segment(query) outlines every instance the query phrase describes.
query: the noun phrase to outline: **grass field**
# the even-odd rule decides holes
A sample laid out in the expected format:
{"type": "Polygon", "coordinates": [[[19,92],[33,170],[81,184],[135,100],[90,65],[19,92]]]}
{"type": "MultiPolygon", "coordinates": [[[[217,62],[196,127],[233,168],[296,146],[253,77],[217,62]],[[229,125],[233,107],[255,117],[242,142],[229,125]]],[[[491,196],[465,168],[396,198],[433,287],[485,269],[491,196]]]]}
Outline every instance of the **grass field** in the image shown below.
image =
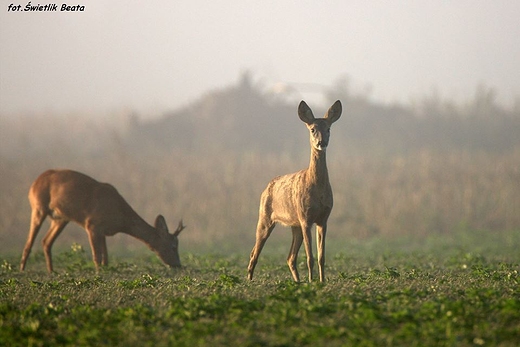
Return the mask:
{"type": "MultiPolygon", "coordinates": [[[[309,165],[306,133],[288,149],[270,152],[241,149],[230,151],[210,141],[200,150],[128,147],[111,127],[91,128],[79,120],[48,118],[13,121],[18,126],[0,126],[0,279],[0,346],[433,346],[519,346],[520,336],[520,159],[516,112],[512,117],[480,119],[459,120],[462,133],[452,129],[451,119],[434,118],[430,121],[450,125],[430,128],[432,145],[406,123],[396,123],[402,130],[398,138],[377,136],[351,139],[336,128],[327,161],[334,193],[334,208],[328,225],[326,283],[293,283],[285,261],[290,243],[290,232],[278,226],[268,241],[251,282],[246,280],[247,264],[254,241],[260,195],[269,180],[278,175],[296,171],[309,165]],[[24,273],[18,271],[20,256],[28,233],[30,210],[26,194],[35,178],[48,168],[68,168],[78,170],[117,187],[126,200],[149,223],[161,212],[172,229],[181,217],[188,227],[179,238],[183,269],[169,270],[141,243],[122,233],[107,239],[111,265],[95,273],[85,232],[70,224],[54,244],[55,274],[47,275],[40,243],[48,227],[47,221],[39,235],[24,273]],[[488,150],[463,145],[466,136],[474,143],[490,144],[488,150]],[[446,145],[437,135],[442,139],[453,137],[446,145]],[[461,140],[462,146],[448,146],[461,140]]],[[[303,250],[299,258],[301,275],[306,272],[303,250]]],[[[376,130],[393,121],[375,120],[376,130]]],[[[229,132],[211,127],[227,139],[229,132]]],[[[361,111],[358,125],[364,124],[361,111]]]]}
{"type": "MultiPolygon", "coordinates": [[[[257,267],[254,282],[246,280],[247,254],[202,254],[182,253],[183,269],[167,270],[154,255],[148,252],[131,255],[113,255],[111,265],[96,274],[90,258],[90,251],[76,244],[65,250],[55,252],[55,274],[47,275],[41,250],[35,250],[24,273],[18,272],[18,256],[0,258],[0,346],[11,346],[259,346],[517,346],[520,339],[520,232],[495,233],[464,230],[447,237],[431,237],[424,239],[386,239],[378,238],[331,244],[327,258],[327,283],[292,283],[285,261],[287,244],[281,245],[270,239],[257,267]]],[[[304,269],[304,256],[300,256],[300,270],[304,269]]]]}

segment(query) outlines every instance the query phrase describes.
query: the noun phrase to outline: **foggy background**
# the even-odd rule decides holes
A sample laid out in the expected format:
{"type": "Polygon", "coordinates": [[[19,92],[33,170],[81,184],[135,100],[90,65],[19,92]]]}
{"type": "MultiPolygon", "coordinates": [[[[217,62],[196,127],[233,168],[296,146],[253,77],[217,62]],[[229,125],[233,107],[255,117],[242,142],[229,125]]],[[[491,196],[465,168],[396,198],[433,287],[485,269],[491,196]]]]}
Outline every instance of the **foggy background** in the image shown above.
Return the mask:
{"type": "Polygon", "coordinates": [[[408,102],[436,90],[441,95],[463,102],[471,98],[475,87],[483,83],[499,91],[497,99],[510,106],[517,99],[520,89],[519,46],[520,28],[517,16],[520,11],[520,3],[516,1],[324,1],[229,1],[209,2],[200,0],[180,1],[84,1],[85,12],[7,12],[8,4],[17,2],[2,0],[0,14],[0,81],[1,113],[93,111],[101,115],[113,110],[128,109],[154,115],[186,105],[209,90],[228,85],[247,69],[263,81],[267,89],[277,90],[292,89],[296,98],[313,99],[314,103],[324,101],[320,95],[322,86],[327,86],[339,76],[348,75],[357,89],[370,91],[371,99],[383,102],[408,102]]]}
{"type": "MultiPolygon", "coordinates": [[[[327,160],[335,197],[328,236],[338,248],[355,239],[408,237],[415,239],[483,230],[497,234],[520,228],[520,49],[519,3],[510,1],[400,2],[367,1],[272,1],[262,2],[144,1],[84,1],[85,12],[7,12],[10,1],[2,1],[0,11],[0,248],[0,253],[19,253],[23,247],[29,226],[28,189],[37,175],[49,168],[77,169],[101,181],[112,183],[141,216],[151,223],[158,213],[164,214],[172,230],[181,216],[188,227],[181,236],[181,251],[211,250],[248,252],[253,245],[260,193],[272,177],[299,170],[309,164],[308,132],[296,115],[298,102],[304,98],[319,118],[337,98],[343,102],[343,116],[333,127],[327,160]]],[[[68,248],[73,241],[89,246],[84,232],[70,224],[55,245],[68,248]]],[[[125,235],[109,238],[109,249],[124,251],[146,249],[125,235]]],[[[278,226],[266,247],[290,248],[289,233],[278,226]]],[[[34,248],[39,252],[45,224],[34,248]]]]}

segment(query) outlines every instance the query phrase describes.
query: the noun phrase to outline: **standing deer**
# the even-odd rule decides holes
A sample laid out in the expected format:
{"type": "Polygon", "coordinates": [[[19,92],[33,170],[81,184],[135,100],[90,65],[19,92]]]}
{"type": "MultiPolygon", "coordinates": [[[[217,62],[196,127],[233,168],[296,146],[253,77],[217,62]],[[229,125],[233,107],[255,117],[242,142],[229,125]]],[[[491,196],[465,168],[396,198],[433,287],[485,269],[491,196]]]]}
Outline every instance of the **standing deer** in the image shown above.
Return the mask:
{"type": "Polygon", "coordinates": [[[93,260],[98,271],[100,265],[108,265],[108,255],[106,243],[106,236],[112,236],[119,232],[128,234],[144,242],[150,249],[156,253],[163,262],[171,267],[181,267],[178,249],[178,235],[185,227],[180,220],[178,227],[173,234],[169,233],[164,217],[160,214],[156,218],[154,227],[145,222],[131,207],[112,185],[105,183],[101,183],[88,176],[81,173],[69,170],[48,170],[40,175],[31,186],[28,197],[32,210],[29,234],[24,248],[20,266],[22,272],[25,268],[26,262],[36,237],[47,215],[51,218],[50,227],[43,241],[43,248],[49,274],[53,271],[51,251],[53,243],[70,221],[76,222],[86,230],[92,251],[93,260]]]}
{"type": "Polygon", "coordinates": [[[324,266],[325,262],[325,239],[327,228],[327,221],[333,206],[333,196],[326,164],[326,150],[329,141],[331,125],[340,118],[342,111],[342,103],[338,100],[330,108],[324,117],[316,119],[308,105],[303,101],[299,104],[298,113],[299,117],[306,125],[309,130],[311,150],[310,164],[308,168],[295,173],[277,177],[271,181],[261,195],[259,214],[259,218],[256,231],[256,242],[251,253],[248,269],[248,278],[252,280],[255,267],[263,247],[275,226],[277,222],[291,227],[293,237],[287,262],[294,281],[299,282],[299,274],[297,268],[297,256],[302,243],[304,243],[307,259],[309,281],[312,281],[314,261],[312,251],[312,245],[311,226],[316,223],[318,259],[320,281],[325,282],[324,266]]]}

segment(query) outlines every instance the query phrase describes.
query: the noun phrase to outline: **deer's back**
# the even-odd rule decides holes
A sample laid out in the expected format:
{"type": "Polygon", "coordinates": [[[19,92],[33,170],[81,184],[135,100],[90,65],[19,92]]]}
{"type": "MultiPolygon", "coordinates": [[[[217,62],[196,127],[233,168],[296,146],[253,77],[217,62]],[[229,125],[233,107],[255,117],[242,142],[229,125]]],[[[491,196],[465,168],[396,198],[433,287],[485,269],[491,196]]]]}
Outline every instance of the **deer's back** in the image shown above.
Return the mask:
{"type": "Polygon", "coordinates": [[[121,216],[128,215],[129,211],[133,212],[131,208],[113,186],[109,184],[99,182],[92,178],[79,172],[68,170],[48,170],[39,176],[35,181],[32,186],[29,194],[29,198],[32,208],[37,208],[46,212],[54,218],[60,218],[74,221],[81,225],[85,225],[87,220],[98,219],[105,219],[110,218],[114,224],[120,223],[121,216]]]}

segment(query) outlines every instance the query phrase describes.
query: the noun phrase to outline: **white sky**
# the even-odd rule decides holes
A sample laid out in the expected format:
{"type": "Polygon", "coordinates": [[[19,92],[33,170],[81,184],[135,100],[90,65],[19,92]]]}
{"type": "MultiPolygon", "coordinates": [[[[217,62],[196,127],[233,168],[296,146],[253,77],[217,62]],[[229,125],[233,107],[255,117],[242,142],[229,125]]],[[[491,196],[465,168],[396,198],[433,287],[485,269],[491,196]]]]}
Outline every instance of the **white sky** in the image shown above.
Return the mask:
{"type": "MultiPolygon", "coordinates": [[[[105,112],[124,108],[144,112],[160,112],[185,105],[207,91],[236,82],[242,72],[248,70],[268,88],[281,83],[304,83],[329,86],[340,77],[348,74],[355,88],[372,87],[372,99],[387,102],[399,101],[404,103],[437,90],[441,96],[463,101],[470,99],[479,83],[497,89],[500,102],[508,104],[520,95],[520,0],[490,0],[338,1],[271,0],[263,1],[235,0],[220,1],[182,0],[136,1],[80,0],[73,3],[85,4],[85,12],[7,12],[10,3],[26,6],[27,2],[0,0],[0,114],[85,111],[105,112]]],[[[302,98],[316,97],[316,93],[302,92],[302,98]]]]}

